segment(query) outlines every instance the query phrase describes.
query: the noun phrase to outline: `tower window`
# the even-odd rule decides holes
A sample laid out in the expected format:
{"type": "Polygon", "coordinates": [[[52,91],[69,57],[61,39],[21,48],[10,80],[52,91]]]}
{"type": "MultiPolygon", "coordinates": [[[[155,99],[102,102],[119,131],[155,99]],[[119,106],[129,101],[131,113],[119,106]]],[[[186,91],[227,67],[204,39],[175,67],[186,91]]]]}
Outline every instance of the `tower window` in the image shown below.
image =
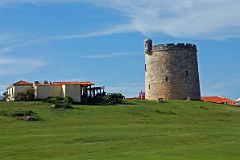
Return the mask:
{"type": "Polygon", "coordinates": [[[149,83],[149,91],[151,87],[149,83]]]}
{"type": "Polygon", "coordinates": [[[168,77],[167,76],[165,80],[166,80],[167,83],[168,81],[168,77]]]}
{"type": "Polygon", "coordinates": [[[145,65],[145,73],[147,71],[146,64],[145,65]]]}
{"type": "Polygon", "coordinates": [[[190,75],[189,74],[188,70],[187,72],[186,70],[186,76],[190,75]]]}

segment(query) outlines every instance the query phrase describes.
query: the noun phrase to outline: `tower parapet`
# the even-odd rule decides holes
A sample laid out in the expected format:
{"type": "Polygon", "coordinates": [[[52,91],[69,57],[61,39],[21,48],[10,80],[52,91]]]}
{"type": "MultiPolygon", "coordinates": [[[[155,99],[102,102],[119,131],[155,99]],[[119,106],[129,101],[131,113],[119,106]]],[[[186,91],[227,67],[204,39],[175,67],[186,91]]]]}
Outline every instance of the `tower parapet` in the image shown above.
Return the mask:
{"type": "Polygon", "coordinates": [[[195,44],[185,43],[175,43],[177,44],[173,43],[167,43],[169,44],[164,44],[154,45],[153,48],[153,52],[167,50],[196,50],[197,52],[197,46],[195,44]]]}

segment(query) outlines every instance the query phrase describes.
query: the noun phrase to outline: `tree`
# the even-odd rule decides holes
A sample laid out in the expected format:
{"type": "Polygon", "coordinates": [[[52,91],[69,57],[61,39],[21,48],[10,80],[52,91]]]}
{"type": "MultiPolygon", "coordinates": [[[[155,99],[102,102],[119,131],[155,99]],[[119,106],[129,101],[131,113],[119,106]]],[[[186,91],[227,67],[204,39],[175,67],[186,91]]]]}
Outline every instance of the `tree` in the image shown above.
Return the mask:
{"type": "Polygon", "coordinates": [[[34,94],[34,89],[32,88],[27,88],[29,89],[24,90],[26,91],[20,92],[15,93],[15,100],[18,101],[30,101],[34,100],[35,95],[34,94]]]}
{"type": "Polygon", "coordinates": [[[125,96],[122,95],[122,93],[111,93],[107,94],[104,98],[104,99],[106,102],[107,103],[114,104],[121,103],[124,98],[125,100],[125,96]]]}
{"type": "Polygon", "coordinates": [[[27,101],[31,101],[34,100],[35,96],[34,92],[35,92],[33,88],[29,88],[25,90],[26,98],[27,101]]]}
{"type": "Polygon", "coordinates": [[[3,99],[1,100],[6,101],[7,97],[7,93],[6,90],[3,94],[3,99]]]}

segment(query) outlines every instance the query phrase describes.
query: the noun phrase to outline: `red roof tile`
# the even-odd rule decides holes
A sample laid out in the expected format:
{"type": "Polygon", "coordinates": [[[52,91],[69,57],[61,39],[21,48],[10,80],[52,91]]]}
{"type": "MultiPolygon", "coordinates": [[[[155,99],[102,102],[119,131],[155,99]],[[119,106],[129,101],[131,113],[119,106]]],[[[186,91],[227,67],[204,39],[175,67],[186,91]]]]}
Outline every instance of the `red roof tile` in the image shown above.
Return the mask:
{"type": "Polygon", "coordinates": [[[65,84],[70,85],[82,85],[87,86],[94,85],[94,83],[90,82],[55,82],[52,84],[59,85],[67,85],[65,84]]]}
{"type": "Polygon", "coordinates": [[[61,84],[35,84],[35,86],[59,86],[61,84]]]}
{"type": "Polygon", "coordinates": [[[33,85],[33,84],[26,81],[21,80],[17,82],[12,85],[19,86],[29,86],[33,85]]]}
{"type": "Polygon", "coordinates": [[[202,101],[215,103],[222,104],[235,104],[235,101],[231,100],[230,99],[218,96],[205,96],[207,97],[202,97],[201,99],[202,101]]]}

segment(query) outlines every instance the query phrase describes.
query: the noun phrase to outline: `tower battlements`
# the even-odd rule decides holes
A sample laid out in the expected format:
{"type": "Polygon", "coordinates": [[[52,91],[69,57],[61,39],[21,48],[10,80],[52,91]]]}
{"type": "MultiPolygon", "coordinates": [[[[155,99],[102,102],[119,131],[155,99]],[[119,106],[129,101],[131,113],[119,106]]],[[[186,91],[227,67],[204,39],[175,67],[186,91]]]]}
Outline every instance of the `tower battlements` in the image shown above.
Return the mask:
{"type": "Polygon", "coordinates": [[[185,43],[166,43],[168,44],[164,44],[154,45],[153,48],[153,52],[156,51],[172,50],[197,50],[197,46],[195,44],[185,43]]]}

